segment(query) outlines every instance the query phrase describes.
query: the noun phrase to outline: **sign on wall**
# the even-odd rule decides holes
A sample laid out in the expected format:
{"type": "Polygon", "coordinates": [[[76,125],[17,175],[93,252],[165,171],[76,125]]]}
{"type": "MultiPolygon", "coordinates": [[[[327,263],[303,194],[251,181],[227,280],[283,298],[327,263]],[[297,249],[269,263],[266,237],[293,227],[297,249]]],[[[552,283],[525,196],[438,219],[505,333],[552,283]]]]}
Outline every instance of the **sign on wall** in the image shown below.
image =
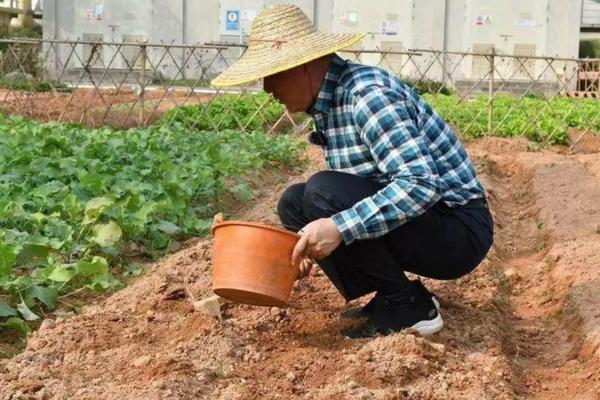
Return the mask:
{"type": "Polygon", "coordinates": [[[382,23],[382,33],[384,34],[393,36],[398,34],[399,26],[399,18],[398,14],[387,14],[386,21],[385,19],[382,23]]]}
{"type": "Polygon", "coordinates": [[[257,15],[257,11],[255,10],[242,10],[240,15],[240,19],[243,23],[248,25],[252,23],[256,17],[257,15]]]}
{"type": "Polygon", "coordinates": [[[342,12],[339,16],[339,20],[342,24],[350,26],[356,26],[358,23],[358,12],[354,11],[349,11],[345,12],[342,12]]]}
{"type": "Polygon", "coordinates": [[[487,15],[479,15],[477,16],[476,17],[476,25],[479,26],[487,26],[492,25],[492,20],[491,16],[487,15]]]}
{"type": "Polygon", "coordinates": [[[226,13],[226,30],[229,31],[234,31],[236,32],[240,30],[240,11],[238,10],[227,10],[226,13]]]}
{"type": "Polygon", "coordinates": [[[89,20],[97,20],[99,21],[103,19],[103,14],[104,8],[102,3],[96,3],[88,6],[86,10],[86,19],[89,20]]]}

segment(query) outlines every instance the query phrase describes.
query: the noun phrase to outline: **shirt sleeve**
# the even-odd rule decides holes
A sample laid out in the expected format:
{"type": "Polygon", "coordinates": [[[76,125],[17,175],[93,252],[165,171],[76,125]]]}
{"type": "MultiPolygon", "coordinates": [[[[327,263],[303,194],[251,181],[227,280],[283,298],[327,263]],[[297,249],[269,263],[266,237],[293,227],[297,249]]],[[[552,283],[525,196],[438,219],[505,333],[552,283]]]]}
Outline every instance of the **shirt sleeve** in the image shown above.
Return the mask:
{"type": "Polygon", "coordinates": [[[417,118],[415,106],[401,94],[390,89],[377,86],[365,87],[354,96],[353,109],[354,118],[362,140],[368,147],[380,171],[390,177],[391,182],[377,193],[356,203],[353,207],[336,214],[332,218],[343,237],[345,243],[349,244],[356,240],[377,238],[423,213],[441,199],[440,180],[435,164],[430,154],[426,136],[419,130],[415,122],[417,118]]]}

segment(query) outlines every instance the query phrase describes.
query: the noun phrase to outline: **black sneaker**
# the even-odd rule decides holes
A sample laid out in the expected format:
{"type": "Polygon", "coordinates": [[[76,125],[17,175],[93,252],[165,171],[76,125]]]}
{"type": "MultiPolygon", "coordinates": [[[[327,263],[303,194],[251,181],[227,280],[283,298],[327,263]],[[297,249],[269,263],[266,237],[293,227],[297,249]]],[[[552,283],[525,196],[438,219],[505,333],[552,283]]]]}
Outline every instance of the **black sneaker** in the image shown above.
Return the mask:
{"type": "Polygon", "coordinates": [[[355,319],[368,318],[372,311],[379,295],[377,294],[364,306],[360,307],[356,307],[345,310],[340,313],[340,319],[355,319]]]}
{"type": "Polygon", "coordinates": [[[412,283],[416,289],[420,291],[425,295],[431,297],[432,300],[436,307],[439,313],[441,310],[440,304],[439,302],[433,293],[428,290],[423,284],[420,279],[415,279],[417,280],[412,281],[412,283]]]}
{"type": "Polygon", "coordinates": [[[373,300],[373,304],[367,321],[357,327],[348,330],[344,332],[345,336],[351,338],[363,338],[394,333],[409,328],[416,330],[422,335],[430,335],[440,331],[443,327],[443,320],[436,305],[433,301],[433,297],[425,293],[415,284],[407,294],[401,296],[377,296],[373,300]]]}
{"type": "MultiPolygon", "coordinates": [[[[357,319],[368,318],[374,308],[374,304],[377,299],[377,297],[382,295],[377,294],[364,306],[360,307],[356,307],[345,310],[340,313],[340,319],[357,319]]],[[[420,279],[415,279],[417,280],[411,281],[414,287],[425,295],[430,297],[435,305],[439,313],[441,309],[439,302],[433,293],[428,290],[423,284],[420,279]]]]}

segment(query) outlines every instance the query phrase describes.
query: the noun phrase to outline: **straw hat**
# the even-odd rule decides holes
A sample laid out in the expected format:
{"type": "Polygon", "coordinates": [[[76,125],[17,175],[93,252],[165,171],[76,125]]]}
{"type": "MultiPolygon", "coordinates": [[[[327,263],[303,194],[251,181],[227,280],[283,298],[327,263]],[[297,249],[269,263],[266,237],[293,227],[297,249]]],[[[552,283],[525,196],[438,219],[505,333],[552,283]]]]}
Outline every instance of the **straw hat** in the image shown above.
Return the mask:
{"type": "Polygon", "coordinates": [[[350,46],[363,38],[365,34],[328,34],[317,31],[308,17],[303,13],[299,7],[291,5],[277,5],[265,9],[253,22],[247,50],[239,60],[211,82],[213,86],[219,87],[240,85],[296,67],[350,46]]]}

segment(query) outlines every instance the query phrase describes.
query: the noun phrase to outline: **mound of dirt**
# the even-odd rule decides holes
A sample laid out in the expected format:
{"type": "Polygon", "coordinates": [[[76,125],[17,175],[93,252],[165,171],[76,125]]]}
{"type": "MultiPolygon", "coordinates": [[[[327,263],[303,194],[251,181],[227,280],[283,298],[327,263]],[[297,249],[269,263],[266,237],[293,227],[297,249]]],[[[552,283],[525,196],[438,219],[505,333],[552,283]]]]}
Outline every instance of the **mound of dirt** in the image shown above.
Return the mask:
{"type": "MultiPolygon", "coordinates": [[[[600,179],[589,165],[600,162],[600,155],[567,156],[546,152],[530,152],[523,142],[487,139],[468,146],[488,190],[497,226],[494,249],[473,274],[454,282],[425,281],[440,299],[446,328],[437,335],[425,338],[411,332],[364,340],[346,340],[338,333],[350,323],[339,319],[339,312],[347,306],[319,269],[296,285],[290,309],[269,309],[222,303],[222,320],[195,311],[191,300],[210,296],[212,239],[196,241],[192,246],[151,266],[143,277],[124,290],[68,320],[48,321],[31,337],[25,353],[0,363],[0,399],[386,399],[505,399],[526,398],[549,399],[596,399],[600,397],[598,338],[600,300],[598,276],[600,237],[594,230],[600,215],[600,179]]],[[[253,220],[277,222],[273,209],[286,184],[279,187],[243,216],[253,220]]],[[[288,182],[301,181],[322,167],[317,150],[311,149],[312,169],[288,182]]]]}

